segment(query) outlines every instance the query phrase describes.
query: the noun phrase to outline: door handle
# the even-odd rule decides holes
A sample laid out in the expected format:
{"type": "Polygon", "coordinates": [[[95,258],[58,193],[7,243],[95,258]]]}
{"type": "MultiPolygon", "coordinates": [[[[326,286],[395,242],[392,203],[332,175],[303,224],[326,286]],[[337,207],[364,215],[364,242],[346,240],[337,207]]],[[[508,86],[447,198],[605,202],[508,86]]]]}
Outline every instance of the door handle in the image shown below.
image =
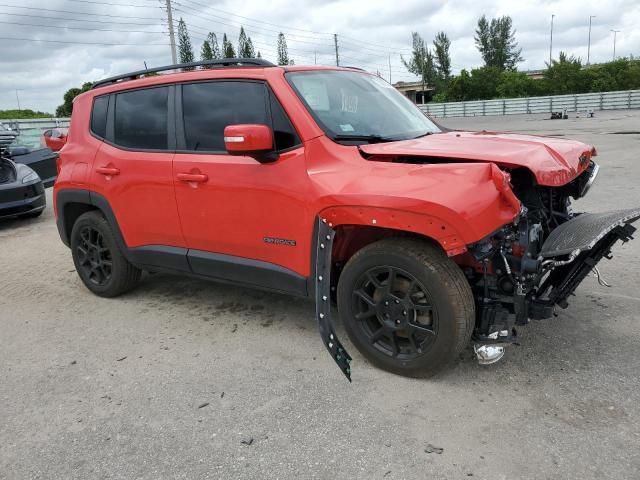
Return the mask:
{"type": "Polygon", "coordinates": [[[209,177],[205,174],[185,173],[179,173],[178,172],[177,177],[180,181],[187,182],[195,182],[200,183],[207,182],[209,177]]]}
{"type": "Polygon", "coordinates": [[[113,176],[117,175],[121,172],[118,168],[112,167],[108,167],[104,166],[106,167],[98,167],[96,168],[96,172],[107,176],[113,176]]]}

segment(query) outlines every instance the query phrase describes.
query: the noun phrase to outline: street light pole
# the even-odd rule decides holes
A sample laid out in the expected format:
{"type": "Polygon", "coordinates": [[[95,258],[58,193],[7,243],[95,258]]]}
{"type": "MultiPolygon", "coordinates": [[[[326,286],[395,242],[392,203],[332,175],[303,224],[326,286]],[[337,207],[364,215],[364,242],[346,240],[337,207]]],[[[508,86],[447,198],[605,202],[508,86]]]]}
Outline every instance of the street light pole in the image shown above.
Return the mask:
{"type": "Polygon", "coordinates": [[[550,41],[549,58],[549,66],[551,66],[552,62],[552,55],[553,35],[553,24],[555,15],[553,13],[551,16],[550,41]]]}
{"type": "Polygon", "coordinates": [[[610,31],[614,33],[613,50],[613,58],[611,59],[615,60],[616,53],[616,41],[617,33],[621,32],[619,31],[621,30],[615,30],[611,29],[610,31]]]}
{"type": "Polygon", "coordinates": [[[589,18],[589,26],[588,45],[588,49],[587,60],[586,64],[589,65],[590,61],[590,51],[591,33],[592,23],[592,19],[596,17],[595,15],[591,15],[589,18]]]}
{"type": "Polygon", "coordinates": [[[173,20],[173,14],[171,0],[166,0],[167,19],[168,23],[170,40],[170,47],[172,60],[172,64],[177,64],[177,59],[175,38],[173,20]]]}

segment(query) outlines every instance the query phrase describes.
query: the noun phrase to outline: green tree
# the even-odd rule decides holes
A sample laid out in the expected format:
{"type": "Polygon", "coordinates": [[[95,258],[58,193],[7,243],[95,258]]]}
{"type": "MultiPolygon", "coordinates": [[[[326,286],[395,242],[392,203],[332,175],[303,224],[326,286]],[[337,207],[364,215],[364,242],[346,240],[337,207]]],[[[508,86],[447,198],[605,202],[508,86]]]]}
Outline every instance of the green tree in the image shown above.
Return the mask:
{"type": "Polygon", "coordinates": [[[487,66],[471,70],[471,78],[468,100],[487,99],[495,98],[497,95],[497,87],[499,83],[502,70],[497,67],[485,67],[487,66]]]}
{"type": "Polygon", "coordinates": [[[73,108],[73,101],[78,95],[91,89],[93,82],[86,82],[79,88],[75,87],[70,89],[66,91],[63,97],[63,104],[62,104],[56,108],[56,117],[67,117],[71,116],[73,108]]]}
{"type": "Polygon", "coordinates": [[[436,36],[433,42],[435,61],[435,66],[439,76],[443,80],[448,81],[451,75],[451,60],[449,51],[451,43],[447,35],[441,31],[436,36]]]}
{"type": "Polygon", "coordinates": [[[553,60],[544,73],[545,90],[547,95],[555,95],[581,93],[585,93],[591,91],[591,83],[594,79],[590,77],[582,67],[581,59],[561,51],[557,60],[553,60]]]}
{"type": "Polygon", "coordinates": [[[423,39],[417,32],[412,32],[412,54],[411,59],[407,61],[401,56],[401,60],[407,70],[420,78],[422,82],[423,89],[427,86],[435,86],[438,77],[432,52],[427,48],[423,39]]]}
{"type": "Polygon", "coordinates": [[[521,55],[522,49],[518,48],[516,40],[511,17],[505,16],[494,18],[489,22],[484,14],[478,21],[476,32],[474,39],[477,47],[487,67],[496,67],[502,70],[512,70],[516,68],[516,64],[524,60],[521,55]]]}
{"type": "MultiPolygon", "coordinates": [[[[446,94],[446,101],[463,101],[468,100],[468,96],[471,89],[471,74],[465,69],[463,69],[460,74],[452,79],[448,86],[446,94]]],[[[439,96],[439,101],[443,101],[440,98],[439,96]]]]}
{"type": "Polygon", "coordinates": [[[248,37],[246,47],[246,52],[245,52],[247,56],[246,58],[254,58],[256,57],[256,53],[251,37],[248,37]]]}
{"type": "Polygon", "coordinates": [[[13,109],[11,110],[0,110],[0,119],[7,120],[21,119],[44,118],[53,118],[53,114],[39,111],[34,111],[30,109],[13,109]]]}
{"type": "Polygon", "coordinates": [[[241,28],[239,37],[238,52],[238,58],[255,58],[255,51],[251,37],[247,36],[242,26],[241,28]]]}
{"type": "Polygon", "coordinates": [[[248,57],[247,52],[248,47],[247,46],[248,40],[247,42],[247,37],[246,32],[245,32],[243,27],[241,26],[239,37],[237,50],[237,54],[239,58],[246,58],[248,57]]]}
{"type": "Polygon", "coordinates": [[[277,65],[288,65],[289,63],[288,49],[286,39],[284,34],[281,31],[278,36],[277,45],[277,65]]]}
{"type": "Polygon", "coordinates": [[[221,57],[220,48],[218,44],[217,36],[214,32],[210,32],[207,37],[207,39],[210,45],[212,53],[212,59],[220,59],[221,57]]]}
{"type": "Polygon", "coordinates": [[[512,98],[532,96],[537,95],[540,90],[539,86],[543,82],[531,78],[523,72],[509,71],[502,71],[496,90],[499,97],[504,98],[512,98]]]}
{"type": "Polygon", "coordinates": [[[236,58],[236,54],[232,44],[228,39],[226,33],[223,36],[223,43],[222,50],[223,58],[236,58]]]}
{"type": "Polygon", "coordinates": [[[640,88],[640,61],[632,59],[620,58],[604,64],[592,65],[587,69],[585,69],[585,73],[589,80],[591,87],[591,91],[597,92],[619,90],[631,90],[640,88]]]}
{"type": "Polygon", "coordinates": [[[186,24],[181,17],[178,24],[178,43],[179,59],[180,63],[188,63],[193,62],[195,58],[192,46],[188,32],[186,24]]]}
{"type": "Polygon", "coordinates": [[[209,41],[208,40],[204,40],[201,50],[201,60],[205,61],[209,60],[213,60],[213,52],[209,41]]]}

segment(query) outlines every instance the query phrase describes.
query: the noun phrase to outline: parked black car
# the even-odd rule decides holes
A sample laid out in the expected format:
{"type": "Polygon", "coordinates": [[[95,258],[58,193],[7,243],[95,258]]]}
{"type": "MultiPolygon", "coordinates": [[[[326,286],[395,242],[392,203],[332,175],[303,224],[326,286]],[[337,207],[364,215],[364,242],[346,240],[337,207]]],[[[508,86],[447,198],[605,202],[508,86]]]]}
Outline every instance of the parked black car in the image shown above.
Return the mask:
{"type": "Polygon", "coordinates": [[[26,165],[36,172],[42,180],[44,187],[47,188],[54,184],[57,174],[56,162],[58,157],[57,153],[48,148],[43,148],[35,150],[31,150],[26,147],[9,147],[9,156],[13,162],[26,165]]]}
{"type": "Polygon", "coordinates": [[[14,162],[7,157],[10,153],[9,145],[15,140],[16,135],[7,130],[0,130],[0,218],[10,217],[27,218],[36,217],[40,215],[46,206],[45,188],[39,175],[30,166],[14,162]]]}

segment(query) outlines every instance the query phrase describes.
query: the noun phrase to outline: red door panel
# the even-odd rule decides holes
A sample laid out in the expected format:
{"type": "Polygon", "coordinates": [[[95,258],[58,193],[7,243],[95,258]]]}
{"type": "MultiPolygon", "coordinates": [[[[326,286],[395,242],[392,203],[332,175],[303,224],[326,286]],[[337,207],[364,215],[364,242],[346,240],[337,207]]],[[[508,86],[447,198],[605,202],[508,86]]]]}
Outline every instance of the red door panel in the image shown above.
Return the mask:
{"type": "Polygon", "coordinates": [[[306,276],[310,273],[309,263],[314,216],[308,209],[309,184],[304,157],[304,148],[299,148],[282,154],[274,163],[262,164],[250,157],[221,154],[195,154],[177,153],[174,160],[174,174],[179,212],[187,246],[194,249],[237,256],[274,263],[306,276]],[[281,239],[289,242],[278,242],[271,239],[281,239]]]}
{"type": "Polygon", "coordinates": [[[186,246],[181,231],[175,197],[172,168],[173,152],[150,152],[130,151],[117,148],[105,142],[100,148],[93,163],[92,178],[91,182],[96,192],[102,194],[110,204],[126,243],[130,247],[149,245],[164,245],[182,247],[186,246]]]}

